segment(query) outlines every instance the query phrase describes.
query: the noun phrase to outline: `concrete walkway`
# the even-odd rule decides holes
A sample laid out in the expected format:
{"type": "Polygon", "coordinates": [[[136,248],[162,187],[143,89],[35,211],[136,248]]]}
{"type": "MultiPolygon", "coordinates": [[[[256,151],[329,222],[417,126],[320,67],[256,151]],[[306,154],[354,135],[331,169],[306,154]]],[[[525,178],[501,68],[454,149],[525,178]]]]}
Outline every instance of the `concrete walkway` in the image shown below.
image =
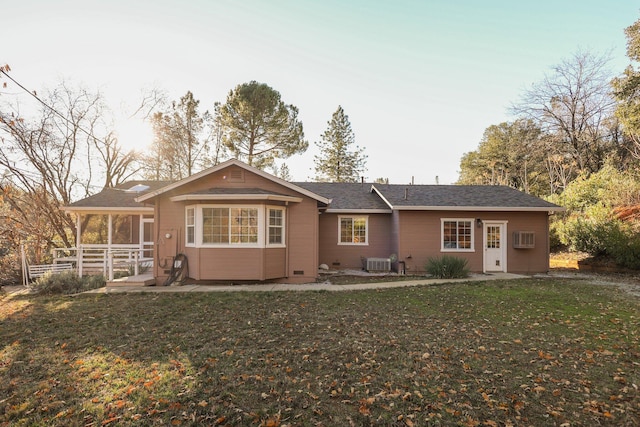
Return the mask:
{"type": "Polygon", "coordinates": [[[496,273],[494,274],[473,274],[463,279],[426,279],[391,282],[383,282],[363,283],[347,285],[338,285],[327,283],[289,284],[273,284],[227,285],[216,286],[204,285],[164,286],[110,286],[89,291],[85,293],[177,293],[200,292],[262,292],[285,291],[343,291],[392,288],[449,283],[456,283],[491,280],[503,280],[525,278],[532,277],[508,273],[496,273]]]}

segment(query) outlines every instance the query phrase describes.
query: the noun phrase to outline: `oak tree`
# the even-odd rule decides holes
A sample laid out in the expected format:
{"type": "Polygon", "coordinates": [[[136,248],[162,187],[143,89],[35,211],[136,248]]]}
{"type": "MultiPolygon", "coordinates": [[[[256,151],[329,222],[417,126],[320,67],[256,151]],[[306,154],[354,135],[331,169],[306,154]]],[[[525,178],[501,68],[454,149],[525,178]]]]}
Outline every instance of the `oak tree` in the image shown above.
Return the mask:
{"type": "Polygon", "coordinates": [[[545,134],[549,148],[549,155],[554,157],[553,163],[561,162],[564,170],[571,169],[569,180],[581,173],[589,174],[599,170],[620,141],[616,139],[616,124],[611,121],[615,107],[615,102],[611,95],[610,84],[611,76],[607,68],[608,60],[607,56],[597,56],[587,52],[578,52],[571,58],[554,67],[552,73],[526,91],[518,104],[513,107],[513,111],[522,118],[531,120],[537,124],[545,134]]]}

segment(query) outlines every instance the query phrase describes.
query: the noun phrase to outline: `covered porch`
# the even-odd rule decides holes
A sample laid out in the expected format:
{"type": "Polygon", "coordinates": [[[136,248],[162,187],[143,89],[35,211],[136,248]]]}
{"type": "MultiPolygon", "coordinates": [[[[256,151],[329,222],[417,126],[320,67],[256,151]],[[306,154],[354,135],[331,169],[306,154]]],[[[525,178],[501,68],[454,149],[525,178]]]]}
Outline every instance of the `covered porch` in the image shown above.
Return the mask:
{"type": "Polygon", "coordinates": [[[53,263],[73,263],[76,268],[78,275],[101,274],[109,281],[113,281],[117,272],[131,276],[138,276],[152,269],[154,262],[154,238],[155,234],[153,208],[143,207],[125,210],[117,209],[111,209],[107,211],[103,209],[75,209],[67,207],[67,211],[74,214],[76,218],[76,246],[69,248],[54,248],[53,253],[53,263]]]}

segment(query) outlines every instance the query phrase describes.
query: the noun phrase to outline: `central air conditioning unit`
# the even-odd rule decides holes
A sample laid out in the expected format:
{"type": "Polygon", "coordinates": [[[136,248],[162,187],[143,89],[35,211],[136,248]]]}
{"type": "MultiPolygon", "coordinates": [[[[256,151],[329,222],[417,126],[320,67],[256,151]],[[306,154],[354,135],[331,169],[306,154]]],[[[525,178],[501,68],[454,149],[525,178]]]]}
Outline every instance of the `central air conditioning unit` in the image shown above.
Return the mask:
{"type": "Polygon", "coordinates": [[[388,258],[366,258],[366,270],[369,272],[389,272],[391,269],[391,260],[388,258]]]}

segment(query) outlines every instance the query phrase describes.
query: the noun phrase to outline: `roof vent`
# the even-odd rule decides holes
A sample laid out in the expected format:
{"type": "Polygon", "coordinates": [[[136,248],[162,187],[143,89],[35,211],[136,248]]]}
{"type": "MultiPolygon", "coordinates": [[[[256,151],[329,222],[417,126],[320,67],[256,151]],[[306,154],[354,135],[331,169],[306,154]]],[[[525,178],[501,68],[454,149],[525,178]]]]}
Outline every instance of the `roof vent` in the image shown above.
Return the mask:
{"type": "Polygon", "coordinates": [[[142,184],[137,184],[132,187],[126,190],[126,192],[132,192],[139,193],[147,190],[151,187],[150,186],[142,184]]]}

